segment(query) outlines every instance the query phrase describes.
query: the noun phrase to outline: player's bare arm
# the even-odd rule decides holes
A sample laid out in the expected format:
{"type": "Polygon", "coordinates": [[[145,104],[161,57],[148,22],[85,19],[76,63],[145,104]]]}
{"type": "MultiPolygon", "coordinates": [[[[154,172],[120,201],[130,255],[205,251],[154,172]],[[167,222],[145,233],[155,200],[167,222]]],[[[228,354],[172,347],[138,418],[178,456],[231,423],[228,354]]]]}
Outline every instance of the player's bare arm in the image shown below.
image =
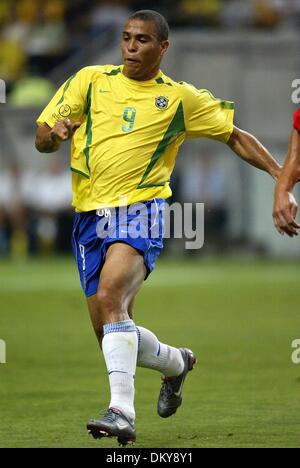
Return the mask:
{"type": "Polygon", "coordinates": [[[300,181],[300,135],[298,129],[293,129],[290,140],[288,152],[285,163],[277,183],[275,191],[275,196],[273,214],[273,218],[275,226],[279,233],[283,235],[287,234],[290,238],[298,235],[297,229],[300,229],[300,225],[295,221],[298,209],[297,203],[292,193],[295,186],[300,181]]]}
{"type": "Polygon", "coordinates": [[[278,180],[281,171],[281,167],[264,146],[254,136],[249,133],[234,126],[233,132],[227,144],[237,155],[251,165],[268,173],[276,180],[278,180]]]}
{"type": "Polygon", "coordinates": [[[76,130],[80,127],[81,123],[79,122],[72,123],[70,119],[64,119],[56,124],[52,129],[45,123],[38,127],[36,135],[36,147],[39,152],[44,153],[52,153],[58,151],[62,143],[72,138],[76,130]]]}

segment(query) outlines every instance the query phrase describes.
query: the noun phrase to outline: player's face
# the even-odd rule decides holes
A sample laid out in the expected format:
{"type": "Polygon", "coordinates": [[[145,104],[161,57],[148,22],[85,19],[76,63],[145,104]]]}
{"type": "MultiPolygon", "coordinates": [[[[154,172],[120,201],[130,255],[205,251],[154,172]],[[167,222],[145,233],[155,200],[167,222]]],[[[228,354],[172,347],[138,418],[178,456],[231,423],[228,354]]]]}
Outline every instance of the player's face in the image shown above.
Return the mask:
{"type": "Polygon", "coordinates": [[[170,43],[167,41],[160,42],[158,38],[154,22],[149,21],[135,20],[129,20],[125,26],[122,37],[121,45],[124,65],[123,73],[129,78],[142,81],[151,79],[156,76],[159,70],[161,61],[170,43]]]}

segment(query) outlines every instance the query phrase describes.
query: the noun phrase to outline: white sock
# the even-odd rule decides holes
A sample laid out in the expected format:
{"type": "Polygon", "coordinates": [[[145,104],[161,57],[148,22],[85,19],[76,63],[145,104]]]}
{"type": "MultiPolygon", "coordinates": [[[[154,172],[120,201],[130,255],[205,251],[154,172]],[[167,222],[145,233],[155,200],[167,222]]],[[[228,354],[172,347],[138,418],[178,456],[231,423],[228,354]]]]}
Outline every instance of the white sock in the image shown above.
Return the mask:
{"type": "Polygon", "coordinates": [[[184,363],[182,355],[179,349],[175,348],[159,342],[156,336],[150,331],[140,326],[136,327],[138,338],[138,349],[137,366],[157,370],[167,377],[174,377],[180,375],[184,369],[184,363]]]}
{"type": "Polygon", "coordinates": [[[135,417],[134,402],[134,382],[137,358],[138,342],[135,323],[131,320],[104,325],[103,329],[104,333],[102,348],[109,376],[111,395],[111,399],[109,407],[113,407],[118,409],[134,422],[135,417]]]}

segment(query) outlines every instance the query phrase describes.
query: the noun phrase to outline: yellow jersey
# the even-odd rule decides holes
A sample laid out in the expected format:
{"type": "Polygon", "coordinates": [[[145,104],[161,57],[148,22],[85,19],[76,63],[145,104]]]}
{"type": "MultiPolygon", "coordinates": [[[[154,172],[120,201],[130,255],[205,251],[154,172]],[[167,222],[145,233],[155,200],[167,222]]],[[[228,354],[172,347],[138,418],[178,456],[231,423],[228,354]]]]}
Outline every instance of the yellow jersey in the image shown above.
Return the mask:
{"type": "Polygon", "coordinates": [[[71,160],[73,199],[73,206],[78,213],[104,208],[122,206],[158,198],[169,198],[172,194],[169,183],[179,148],[186,138],[208,137],[226,143],[233,131],[234,103],[217,99],[207,90],[198,90],[193,86],[183,82],[175,82],[160,71],[156,77],[149,81],[135,81],[124,76],[122,66],[105,65],[86,67],[70,78],[58,91],[37,120],[38,125],[47,124],[52,128],[58,121],[68,118],[73,122],[80,121],[81,125],[72,138],[71,149],[71,160]]]}

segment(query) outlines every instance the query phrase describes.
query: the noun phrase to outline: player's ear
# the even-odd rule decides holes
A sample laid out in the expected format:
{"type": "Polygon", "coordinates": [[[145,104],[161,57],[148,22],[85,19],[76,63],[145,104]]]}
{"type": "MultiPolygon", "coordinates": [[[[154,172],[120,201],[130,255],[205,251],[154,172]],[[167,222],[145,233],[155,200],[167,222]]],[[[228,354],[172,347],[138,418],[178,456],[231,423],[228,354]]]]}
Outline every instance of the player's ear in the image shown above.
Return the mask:
{"type": "Polygon", "coordinates": [[[161,56],[162,56],[166,53],[168,49],[170,44],[168,40],[161,42],[161,56]]]}

